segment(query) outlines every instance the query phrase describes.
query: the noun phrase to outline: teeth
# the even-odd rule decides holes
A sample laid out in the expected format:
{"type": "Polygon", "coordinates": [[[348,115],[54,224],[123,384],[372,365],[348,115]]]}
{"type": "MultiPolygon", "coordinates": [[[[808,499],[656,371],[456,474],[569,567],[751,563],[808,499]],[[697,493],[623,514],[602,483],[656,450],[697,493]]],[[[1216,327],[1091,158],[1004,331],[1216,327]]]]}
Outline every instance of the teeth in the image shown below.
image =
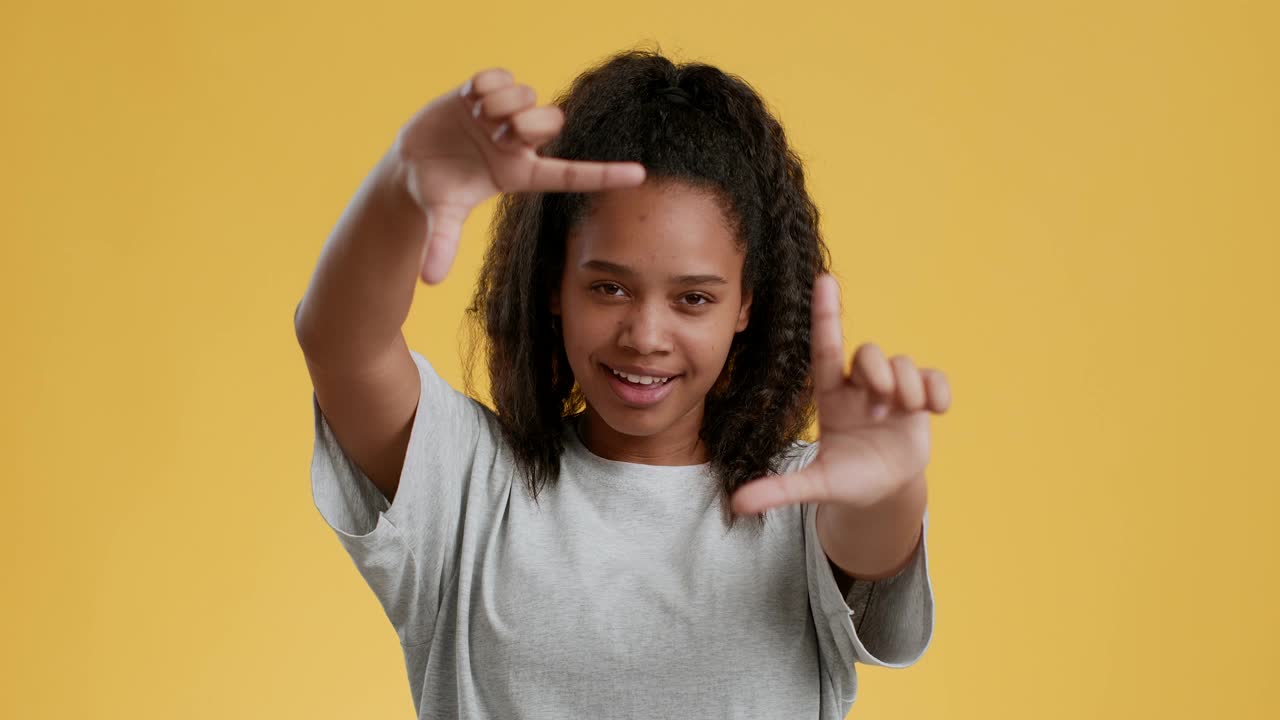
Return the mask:
{"type": "Polygon", "coordinates": [[[635,384],[647,385],[656,384],[663,384],[671,378],[660,378],[649,376],[639,376],[624,373],[611,369],[614,374],[627,380],[635,384]]]}

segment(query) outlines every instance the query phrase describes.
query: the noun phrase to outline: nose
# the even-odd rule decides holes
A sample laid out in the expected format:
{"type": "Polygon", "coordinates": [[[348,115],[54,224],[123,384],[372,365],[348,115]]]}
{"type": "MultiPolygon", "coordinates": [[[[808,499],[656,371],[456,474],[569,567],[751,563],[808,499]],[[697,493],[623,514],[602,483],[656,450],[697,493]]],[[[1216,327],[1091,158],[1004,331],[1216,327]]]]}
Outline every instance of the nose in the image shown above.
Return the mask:
{"type": "Polygon", "coordinates": [[[619,344],[641,355],[669,352],[672,350],[672,342],[665,321],[665,307],[651,303],[636,303],[630,306],[622,322],[619,344]]]}

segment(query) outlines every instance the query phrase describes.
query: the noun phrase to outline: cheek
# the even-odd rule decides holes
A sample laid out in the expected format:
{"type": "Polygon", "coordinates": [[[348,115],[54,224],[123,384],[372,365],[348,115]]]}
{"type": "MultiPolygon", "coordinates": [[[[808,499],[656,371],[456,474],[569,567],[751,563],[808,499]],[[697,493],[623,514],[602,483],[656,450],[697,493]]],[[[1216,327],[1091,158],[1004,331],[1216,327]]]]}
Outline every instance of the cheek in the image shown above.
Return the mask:
{"type": "Polygon", "coordinates": [[[602,344],[609,343],[614,336],[615,322],[599,314],[585,313],[576,313],[562,319],[563,327],[563,340],[566,352],[576,372],[584,369],[580,366],[593,362],[591,358],[602,344]]]}
{"type": "Polygon", "coordinates": [[[719,375],[727,356],[732,338],[731,327],[729,335],[722,332],[723,328],[719,327],[712,329],[702,325],[696,325],[681,333],[676,339],[677,346],[691,370],[701,378],[712,380],[719,375]]]}
{"type": "MultiPolygon", "coordinates": [[[[709,322],[710,318],[672,320],[673,343],[687,372],[710,381],[719,376],[735,333],[736,313],[728,313],[709,322]]],[[[576,374],[587,372],[602,348],[614,348],[623,321],[617,314],[602,310],[575,307],[566,309],[562,318],[563,340],[570,363],[576,374]]]]}
{"type": "Polygon", "coordinates": [[[709,376],[713,378],[718,375],[724,364],[727,354],[727,345],[717,341],[709,342],[704,338],[696,348],[696,362],[699,372],[705,376],[709,376]]]}

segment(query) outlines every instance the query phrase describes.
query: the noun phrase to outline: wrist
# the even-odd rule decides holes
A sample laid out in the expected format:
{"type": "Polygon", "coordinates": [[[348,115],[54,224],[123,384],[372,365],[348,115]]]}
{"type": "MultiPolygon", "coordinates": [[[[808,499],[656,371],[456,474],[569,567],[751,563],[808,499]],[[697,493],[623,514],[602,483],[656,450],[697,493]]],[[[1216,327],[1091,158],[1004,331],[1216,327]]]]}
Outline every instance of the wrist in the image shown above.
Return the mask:
{"type": "Polygon", "coordinates": [[[378,164],[373,190],[378,205],[386,212],[398,220],[407,222],[422,221],[425,216],[425,212],[416,195],[413,187],[413,175],[410,165],[401,159],[397,142],[383,157],[378,164]]]}
{"type": "Polygon", "coordinates": [[[848,575],[860,580],[878,580],[894,576],[908,565],[922,539],[923,515],[926,503],[925,481],[923,475],[905,485],[892,495],[870,506],[854,506],[831,503],[819,505],[817,515],[817,529],[828,558],[848,575]]]}

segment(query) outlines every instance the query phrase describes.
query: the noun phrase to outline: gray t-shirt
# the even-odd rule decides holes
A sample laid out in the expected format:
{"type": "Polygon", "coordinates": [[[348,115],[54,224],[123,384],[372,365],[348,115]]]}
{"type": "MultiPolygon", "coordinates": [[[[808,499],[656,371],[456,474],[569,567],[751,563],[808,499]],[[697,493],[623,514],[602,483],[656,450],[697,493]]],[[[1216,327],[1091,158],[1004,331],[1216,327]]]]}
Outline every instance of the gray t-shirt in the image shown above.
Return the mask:
{"type": "MultiPolygon", "coordinates": [[[[382,605],[401,643],[418,718],[814,718],[843,719],[853,703],[857,681],[854,662],[904,668],[921,658],[932,638],[934,608],[924,540],[910,565],[893,579],[857,583],[843,598],[817,536],[814,504],[770,510],[763,528],[748,516],[729,531],[717,483],[706,466],[656,466],[610,461],[587,451],[571,422],[565,422],[566,450],[558,483],[545,487],[535,506],[516,471],[492,411],[444,382],[422,355],[411,353],[421,375],[421,394],[398,490],[391,505],[341,449],[314,397],[315,442],[311,468],[313,501],[382,605]]],[[[802,467],[815,456],[818,445],[797,441],[785,457],[784,471],[802,467]]]]}

